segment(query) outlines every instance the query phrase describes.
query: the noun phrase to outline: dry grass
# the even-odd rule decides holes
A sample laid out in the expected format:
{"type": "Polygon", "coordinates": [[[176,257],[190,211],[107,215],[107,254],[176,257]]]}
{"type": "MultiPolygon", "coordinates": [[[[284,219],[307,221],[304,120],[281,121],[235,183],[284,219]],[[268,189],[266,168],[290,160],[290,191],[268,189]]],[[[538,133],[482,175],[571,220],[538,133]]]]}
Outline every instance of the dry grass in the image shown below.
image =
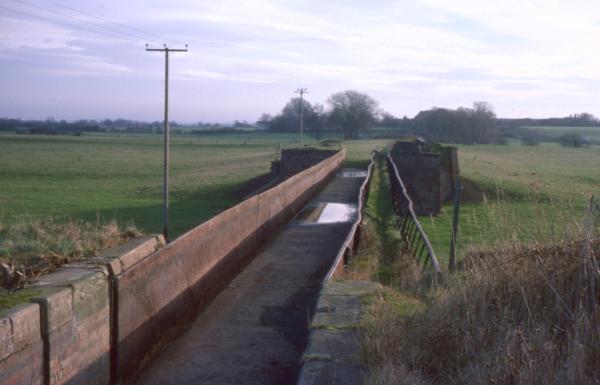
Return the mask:
{"type": "MultiPolygon", "coordinates": [[[[428,277],[415,274],[410,258],[392,250],[399,250],[389,238],[394,228],[380,216],[386,209],[367,214],[366,235],[362,240],[361,248],[350,269],[349,278],[360,277],[361,272],[386,284],[384,289],[368,299],[363,346],[369,369],[366,380],[371,384],[591,384],[600,384],[600,270],[596,259],[600,256],[600,232],[590,209],[583,224],[576,224],[567,232],[521,244],[516,237],[496,242],[496,248],[472,249],[465,257],[462,270],[440,285],[431,288],[424,282],[428,277]]],[[[515,227],[514,218],[495,213],[497,222],[511,229],[515,227]]],[[[368,213],[372,198],[382,202],[390,198],[382,184],[375,197],[370,195],[368,213]]]]}
{"type": "Polygon", "coordinates": [[[398,310],[398,296],[383,295],[375,299],[370,306],[365,346],[371,362],[371,381],[378,384],[405,384],[412,383],[447,384],[597,384],[600,377],[600,274],[594,261],[600,252],[600,242],[592,243],[587,257],[582,257],[582,242],[567,242],[550,247],[525,249],[516,248],[472,258],[464,275],[454,279],[423,302],[423,308],[412,311],[398,310]],[[583,265],[593,267],[582,274],[583,265]],[[417,380],[407,382],[407,373],[417,380]]]}
{"type": "Polygon", "coordinates": [[[0,286],[10,290],[20,287],[42,275],[52,271],[63,264],[84,259],[92,255],[98,250],[120,244],[131,238],[142,235],[135,226],[131,225],[120,226],[115,220],[108,222],[91,222],[70,220],[66,221],[58,221],[51,218],[39,221],[21,221],[9,226],[0,224],[0,261],[2,268],[0,275],[0,286]]]}

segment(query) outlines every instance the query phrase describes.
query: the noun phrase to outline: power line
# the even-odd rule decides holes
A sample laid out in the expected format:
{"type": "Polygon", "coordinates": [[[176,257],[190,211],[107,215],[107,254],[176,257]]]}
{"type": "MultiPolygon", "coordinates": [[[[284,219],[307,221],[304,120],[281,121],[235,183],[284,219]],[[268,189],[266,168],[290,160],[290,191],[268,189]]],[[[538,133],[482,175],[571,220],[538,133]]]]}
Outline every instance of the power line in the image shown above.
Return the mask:
{"type": "Polygon", "coordinates": [[[45,17],[25,12],[18,10],[16,10],[2,6],[0,6],[0,9],[2,9],[18,14],[38,19],[57,24],[61,24],[70,28],[78,29],[84,31],[94,33],[100,35],[108,36],[114,38],[122,39],[123,37],[102,32],[91,29],[89,29],[61,21],[55,20],[45,17]]]}
{"type": "Polygon", "coordinates": [[[145,38],[125,33],[121,31],[115,30],[93,22],[88,20],[84,20],[78,17],[75,17],[71,15],[51,9],[39,6],[28,2],[23,0],[13,0],[13,1],[21,3],[34,8],[39,9],[43,11],[48,12],[70,19],[78,21],[82,21],[90,24],[95,26],[95,27],[103,29],[109,32],[113,37],[117,37],[121,38],[123,36],[118,36],[119,34],[124,36],[125,34],[129,37],[133,37],[140,40],[145,40],[145,38]]]}
{"type": "Polygon", "coordinates": [[[145,31],[141,29],[132,27],[124,24],[113,21],[109,19],[70,7],[51,0],[45,0],[49,3],[62,8],[84,15],[95,18],[102,21],[107,22],[122,28],[128,29],[136,33],[136,36],[145,39],[149,36],[153,36],[159,39],[176,43],[180,42],[170,39],[169,39],[151,32],[145,31]],[[137,33],[145,34],[145,36],[137,35],[137,33]]]}

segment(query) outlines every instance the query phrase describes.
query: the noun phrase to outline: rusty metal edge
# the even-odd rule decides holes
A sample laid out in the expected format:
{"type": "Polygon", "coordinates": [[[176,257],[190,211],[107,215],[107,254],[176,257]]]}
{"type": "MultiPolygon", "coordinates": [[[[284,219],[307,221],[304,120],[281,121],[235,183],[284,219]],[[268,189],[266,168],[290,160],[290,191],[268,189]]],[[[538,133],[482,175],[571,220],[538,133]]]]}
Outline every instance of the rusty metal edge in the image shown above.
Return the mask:
{"type": "Polygon", "coordinates": [[[442,274],[441,268],[438,261],[432,246],[416,215],[415,214],[413,208],[413,204],[407,192],[404,184],[402,180],[399,175],[397,168],[390,154],[387,155],[388,163],[392,165],[395,178],[398,180],[403,192],[407,199],[409,203],[408,207],[410,215],[418,230],[429,252],[430,258],[432,265],[437,273],[442,274]]]}

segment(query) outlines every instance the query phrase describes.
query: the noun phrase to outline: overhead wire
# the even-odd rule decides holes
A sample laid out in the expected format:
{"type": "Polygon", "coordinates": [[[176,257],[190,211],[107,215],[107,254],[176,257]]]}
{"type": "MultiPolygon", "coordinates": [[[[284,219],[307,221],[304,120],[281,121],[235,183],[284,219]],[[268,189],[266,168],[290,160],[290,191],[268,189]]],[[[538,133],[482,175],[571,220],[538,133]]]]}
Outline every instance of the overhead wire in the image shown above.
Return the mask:
{"type": "Polygon", "coordinates": [[[119,23],[104,17],[100,16],[70,7],[52,0],[46,0],[46,2],[65,9],[103,21],[117,26],[123,28],[133,31],[137,36],[142,36],[136,33],[140,33],[146,35],[141,37],[145,39],[150,36],[160,39],[164,41],[169,41],[174,43],[183,44],[181,42],[158,35],[154,33],[150,32],[137,28],[129,26],[125,24],[119,23]]]}
{"type": "Polygon", "coordinates": [[[139,40],[145,40],[137,36],[120,31],[115,30],[101,25],[88,20],[83,20],[80,18],[58,11],[33,4],[27,1],[21,0],[11,0],[28,6],[63,17],[74,20],[78,21],[88,23],[98,28],[100,28],[108,32],[113,37],[123,38],[123,36],[132,37],[139,40]]]}
{"type": "Polygon", "coordinates": [[[99,16],[67,6],[51,0],[45,0],[50,4],[87,17],[85,18],[58,11],[54,9],[43,7],[24,0],[11,0],[34,8],[72,20],[90,24],[97,28],[104,30],[100,31],[94,29],[83,27],[45,16],[30,13],[20,10],[4,7],[0,7],[1,8],[19,14],[27,16],[81,30],[120,39],[126,38],[139,40],[144,42],[161,40],[164,42],[169,42],[183,44],[175,40],[164,37],[157,34],[146,31],[113,21],[107,18],[99,16]],[[89,20],[90,17],[101,21],[105,23],[109,23],[119,28],[111,27],[89,20]],[[132,31],[132,32],[122,30],[125,29],[132,31]]]}
{"type": "Polygon", "coordinates": [[[123,37],[91,29],[86,28],[72,24],[57,20],[38,15],[33,14],[5,7],[0,5],[0,9],[3,9],[7,11],[26,16],[46,21],[51,23],[60,24],[66,26],[70,28],[78,29],[84,31],[106,36],[113,38],[123,39],[123,37]]]}

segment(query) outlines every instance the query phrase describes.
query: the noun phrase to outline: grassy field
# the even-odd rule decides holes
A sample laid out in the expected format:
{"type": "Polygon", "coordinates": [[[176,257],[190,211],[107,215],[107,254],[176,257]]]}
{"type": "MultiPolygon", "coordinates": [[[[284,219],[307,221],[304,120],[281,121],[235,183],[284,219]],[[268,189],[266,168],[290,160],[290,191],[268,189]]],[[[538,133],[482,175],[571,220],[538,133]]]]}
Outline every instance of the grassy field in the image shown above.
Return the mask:
{"type": "Polygon", "coordinates": [[[557,138],[564,134],[571,133],[578,133],[592,140],[600,140],[600,127],[563,127],[541,126],[525,126],[520,128],[522,128],[537,132],[538,132],[552,138],[557,138]]]}
{"type": "MultiPolygon", "coordinates": [[[[160,232],[162,219],[162,137],[158,135],[86,135],[80,137],[0,135],[0,223],[10,224],[20,220],[28,221],[47,217],[95,220],[100,217],[106,220],[116,219],[122,222],[130,220],[144,232],[160,232]]],[[[562,236],[564,229],[580,218],[588,195],[598,191],[600,184],[600,147],[576,149],[545,143],[539,146],[460,146],[459,151],[461,174],[477,184],[486,195],[484,202],[465,202],[461,208],[460,253],[464,253],[475,247],[492,247],[498,243],[562,236]]],[[[172,234],[176,236],[238,202],[233,192],[246,180],[269,171],[271,161],[277,158],[278,148],[297,146],[298,135],[249,132],[229,135],[177,135],[172,138],[171,157],[171,212],[172,234]]],[[[440,216],[422,220],[439,256],[444,260],[449,248],[449,224],[452,208],[446,205],[440,216]]],[[[344,142],[343,146],[347,148],[347,165],[365,166],[371,149],[387,147],[393,140],[361,140],[344,142]]],[[[305,142],[315,144],[314,138],[305,135],[305,142]]]]}
{"type": "MultiPolygon", "coordinates": [[[[466,202],[462,204],[460,214],[459,256],[477,248],[487,249],[509,243],[558,240],[567,232],[576,229],[576,222],[582,218],[585,205],[591,194],[600,195],[600,147],[594,146],[587,148],[567,148],[551,143],[544,143],[539,146],[523,146],[515,144],[500,146],[459,146],[459,163],[462,176],[476,183],[486,197],[482,202],[466,202]]],[[[448,256],[452,205],[445,205],[440,216],[433,218],[423,218],[422,222],[440,259],[444,260],[448,256]]]]}
{"type": "MultiPolygon", "coordinates": [[[[415,266],[414,257],[403,252],[391,211],[387,175],[381,162],[376,166],[365,211],[359,247],[344,278],[376,280],[383,284],[382,289],[362,299],[366,306],[363,321],[362,356],[366,364],[365,383],[376,385],[499,384],[596,384],[600,371],[600,312],[598,283],[600,276],[591,259],[582,258],[584,248],[581,242],[561,238],[567,226],[578,241],[587,233],[586,249],[597,256],[600,251],[598,237],[575,226],[574,221],[582,217],[587,194],[600,188],[599,160],[600,148],[568,149],[550,145],[531,148],[514,146],[466,146],[459,149],[462,174],[478,184],[490,199],[486,201],[463,203],[461,222],[461,251],[468,249],[489,251],[481,258],[473,258],[470,264],[459,266],[460,272],[432,285],[431,276],[415,266]],[[520,241],[535,241],[547,244],[530,247],[520,241]],[[583,265],[587,274],[581,274],[583,265]]],[[[446,250],[449,228],[448,213],[435,218],[422,218],[429,234],[436,242],[438,254],[446,250]]]]}
{"type": "MultiPolygon", "coordinates": [[[[0,223],[7,224],[50,217],[95,220],[99,217],[108,220],[131,221],[144,232],[160,232],[162,220],[162,135],[116,135],[86,135],[79,137],[56,136],[0,135],[0,223]]],[[[297,146],[297,135],[249,132],[241,134],[223,135],[176,135],[171,138],[171,234],[178,235],[238,202],[233,192],[243,183],[253,177],[270,171],[270,162],[277,158],[279,148],[297,146]]],[[[385,145],[386,141],[346,142],[349,164],[364,164],[371,149],[385,145]]],[[[305,134],[305,143],[314,145],[315,139],[305,134]]]]}

